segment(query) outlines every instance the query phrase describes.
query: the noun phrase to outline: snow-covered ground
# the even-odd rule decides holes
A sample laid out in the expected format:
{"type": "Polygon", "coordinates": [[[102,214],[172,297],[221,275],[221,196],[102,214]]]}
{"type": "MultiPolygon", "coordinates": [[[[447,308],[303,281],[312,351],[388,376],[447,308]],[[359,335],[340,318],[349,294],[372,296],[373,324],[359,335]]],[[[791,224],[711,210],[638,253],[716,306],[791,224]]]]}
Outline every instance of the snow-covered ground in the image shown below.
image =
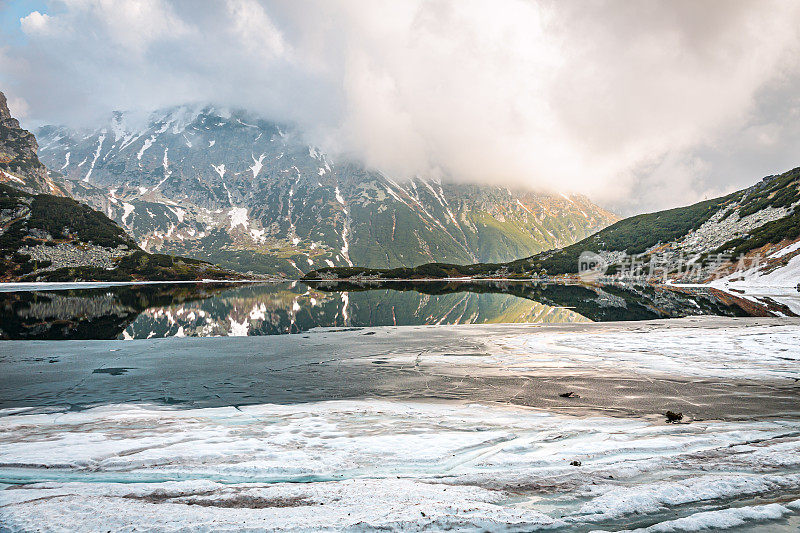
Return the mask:
{"type": "Polygon", "coordinates": [[[23,414],[0,417],[0,479],[13,484],[0,492],[0,508],[6,528],[28,531],[158,531],[347,529],[436,530],[451,528],[474,531],[551,529],[582,530],[648,527],[647,531],[686,531],[798,517],[800,505],[800,421],[708,422],[668,425],[659,418],[633,420],[604,417],[574,417],[506,406],[361,400],[279,405],[180,410],[143,405],[111,405],[82,412],[23,414]]]}
{"type": "MultiPolygon", "coordinates": [[[[800,316],[800,292],[796,289],[796,283],[800,283],[800,261],[798,261],[798,274],[793,278],[786,278],[790,281],[795,281],[795,286],[785,283],[784,285],[772,284],[774,279],[767,276],[732,280],[727,278],[711,282],[710,286],[724,291],[739,297],[743,297],[761,305],[771,300],[784,305],[796,316],[800,316]]],[[[793,260],[800,260],[800,255],[793,260]]]]}
{"type": "Polygon", "coordinates": [[[725,287],[728,291],[732,288],[740,291],[736,296],[743,296],[757,303],[762,304],[771,300],[786,306],[794,315],[800,316],[800,292],[795,288],[789,287],[749,286],[734,283],[725,287]]]}
{"type": "MultiPolygon", "coordinates": [[[[709,285],[715,288],[761,303],[766,297],[788,307],[795,315],[800,316],[800,292],[798,288],[800,284],[800,253],[789,259],[788,263],[767,273],[755,269],[743,272],[736,272],[726,277],[713,281],[709,285]]],[[[783,257],[800,249],[800,240],[798,242],[785,247],[770,255],[767,259],[773,259],[783,257]]]]}

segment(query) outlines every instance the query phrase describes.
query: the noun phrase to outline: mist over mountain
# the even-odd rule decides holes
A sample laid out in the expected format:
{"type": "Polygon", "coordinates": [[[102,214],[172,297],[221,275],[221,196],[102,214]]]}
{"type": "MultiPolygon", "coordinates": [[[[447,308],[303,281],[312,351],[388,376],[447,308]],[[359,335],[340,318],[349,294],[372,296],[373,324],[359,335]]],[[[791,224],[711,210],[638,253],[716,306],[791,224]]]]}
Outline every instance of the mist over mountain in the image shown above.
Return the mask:
{"type": "Polygon", "coordinates": [[[210,102],[249,110],[263,118],[297,126],[309,145],[396,177],[422,175],[470,183],[584,194],[621,215],[683,205],[743,188],[755,177],[793,168],[800,139],[800,102],[795,89],[800,78],[800,3],[780,0],[724,2],[597,2],[591,3],[502,1],[310,1],[301,3],[248,0],[202,3],[179,0],[151,0],[138,2],[47,2],[24,9],[16,2],[0,11],[15,22],[0,46],[0,81],[9,94],[12,108],[28,127],[54,123],[93,127],[115,109],[145,112],[190,102],[210,102]]]}

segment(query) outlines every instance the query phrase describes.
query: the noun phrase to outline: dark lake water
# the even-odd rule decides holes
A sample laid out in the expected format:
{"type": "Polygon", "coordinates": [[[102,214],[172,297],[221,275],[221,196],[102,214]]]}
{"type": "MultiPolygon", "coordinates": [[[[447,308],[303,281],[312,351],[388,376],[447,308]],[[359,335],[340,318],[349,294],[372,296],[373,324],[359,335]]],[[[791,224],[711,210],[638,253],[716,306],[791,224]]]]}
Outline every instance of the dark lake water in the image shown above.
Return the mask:
{"type": "Polygon", "coordinates": [[[233,284],[169,284],[124,286],[68,290],[32,290],[0,293],[0,339],[140,339],[179,336],[250,336],[300,333],[318,327],[349,327],[502,323],[555,323],[597,321],[644,320],[695,315],[746,316],[755,311],[717,292],[699,289],[669,289],[647,286],[592,286],[561,284],[501,282],[441,282],[361,284],[340,282],[233,284]]]}

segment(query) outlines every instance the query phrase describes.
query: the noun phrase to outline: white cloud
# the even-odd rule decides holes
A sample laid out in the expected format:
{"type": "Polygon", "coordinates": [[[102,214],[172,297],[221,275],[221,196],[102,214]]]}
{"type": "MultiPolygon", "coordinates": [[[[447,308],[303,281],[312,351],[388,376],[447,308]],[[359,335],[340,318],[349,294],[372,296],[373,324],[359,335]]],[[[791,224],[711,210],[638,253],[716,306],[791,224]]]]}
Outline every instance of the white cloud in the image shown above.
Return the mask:
{"type": "Polygon", "coordinates": [[[24,33],[33,36],[47,34],[51,20],[47,14],[43,14],[38,11],[33,11],[28,15],[20,19],[21,28],[24,33]]]}
{"type": "Polygon", "coordinates": [[[78,33],[89,29],[101,33],[108,42],[124,49],[126,53],[137,53],[146,51],[148,47],[163,39],[175,40],[185,37],[188,32],[186,25],[174,11],[169,3],[159,0],[70,0],[66,5],[69,11],[64,17],[71,23],[62,30],[71,37],[79,37],[78,33]]]}
{"type": "Polygon", "coordinates": [[[231,19],[233,37],[255,56],[261,55],[268,59],[282,56],[287,52],[285,43],[279,31],[274,25],[262,6],[255,0],[230,0],[227,5],[231,19]]]}
{"type": "Polygon", "coordinates": [[[31,118],[49,122],[83,120],[114,108],[151,108],[191,101],[210,101],[252,109],[272,119],[299,123],[319,146],[353,155],[392,174],[441,173],[465,180],[584,192],[623,211],[680,204],[753,182],[752,172],[778,171],[795,156],[797,146],[781,140],[800,138],[800,125],[786,119],[796,107],[800,50],[800,4],[789,0],[595,2],[440,0],[401,0],[277,2],[246,0],[199,4],[188,0],[75,0],[56,4],[47,16],[34,11],[21,21],[29,42],[0,57],[0,79],[30,103],[31,118]],[[750,142],[759,147],[742,151],[741,146],[750,142]],[[59,86],[58,95],[41,87],[59,86]]]}

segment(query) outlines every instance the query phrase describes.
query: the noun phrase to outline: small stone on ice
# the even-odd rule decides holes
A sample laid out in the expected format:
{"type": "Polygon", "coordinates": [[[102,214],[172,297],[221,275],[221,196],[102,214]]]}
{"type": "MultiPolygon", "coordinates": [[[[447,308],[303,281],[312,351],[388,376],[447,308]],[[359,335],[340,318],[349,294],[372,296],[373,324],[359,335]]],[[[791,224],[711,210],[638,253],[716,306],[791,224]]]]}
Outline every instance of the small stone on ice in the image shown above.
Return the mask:
{"type": "Polygon", "coordinates": [[[682,413],[676,413],[671,411],[667,411],[666,414],[667,419],[667,423],[676,423],[680,421],[683,417],[682,413]]]}

